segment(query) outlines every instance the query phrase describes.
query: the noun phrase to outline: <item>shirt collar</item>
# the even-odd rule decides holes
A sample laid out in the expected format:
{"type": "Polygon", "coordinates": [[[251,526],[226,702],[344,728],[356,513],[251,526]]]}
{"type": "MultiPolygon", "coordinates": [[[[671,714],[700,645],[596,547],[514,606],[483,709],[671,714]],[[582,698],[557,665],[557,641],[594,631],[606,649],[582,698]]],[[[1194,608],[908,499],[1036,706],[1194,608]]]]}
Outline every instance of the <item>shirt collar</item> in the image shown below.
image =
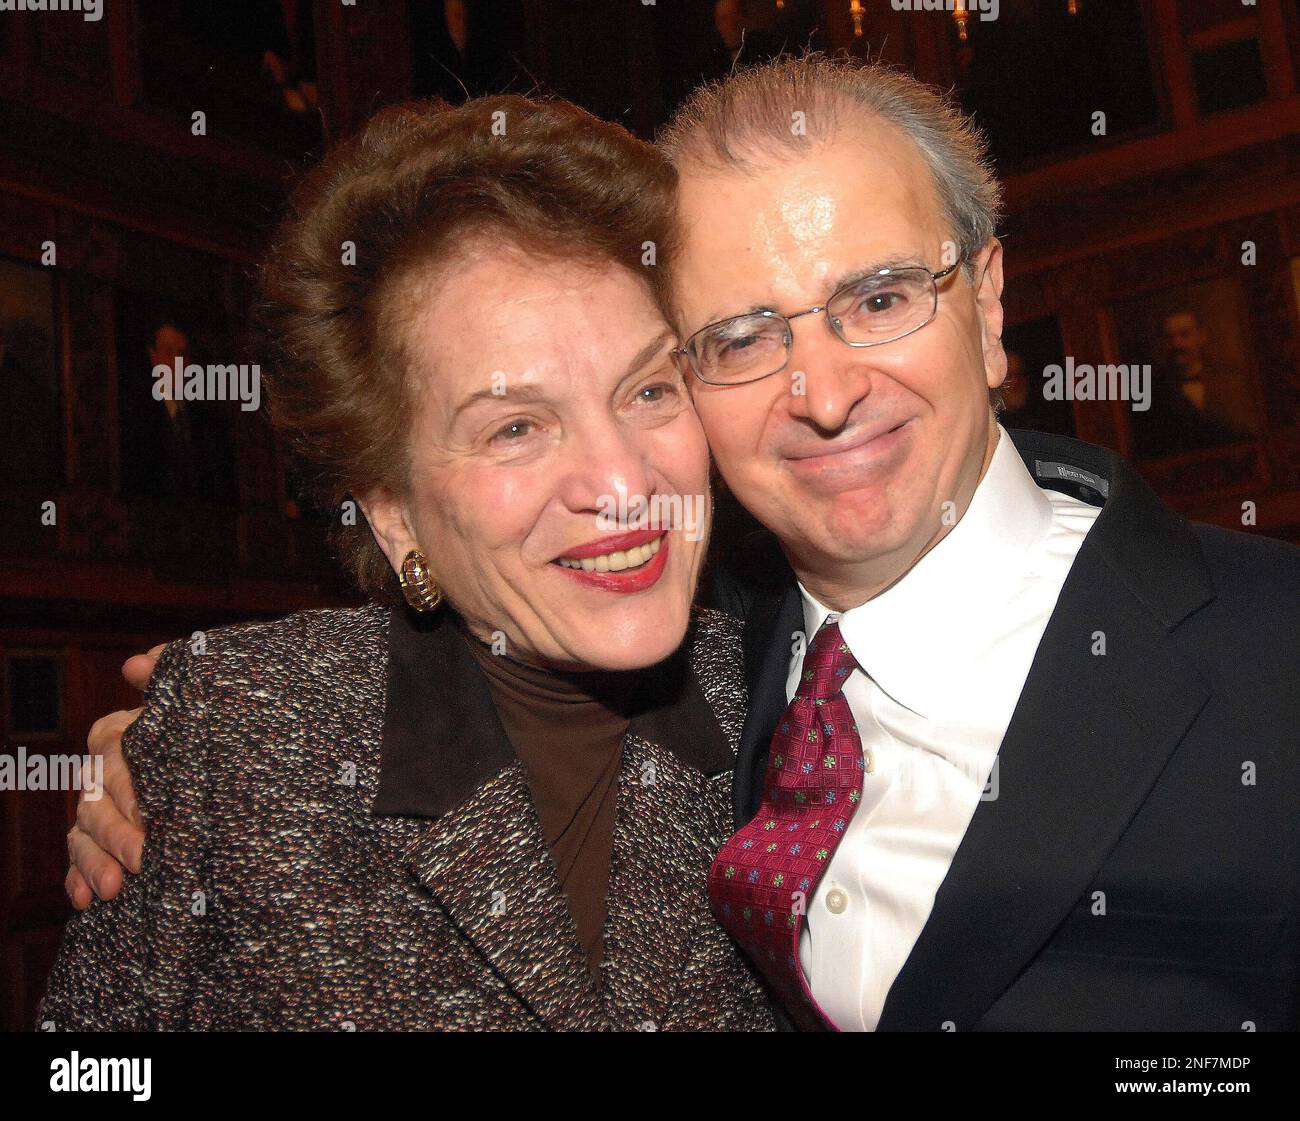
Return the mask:
{"type": "MultiPolygon", "coordinates": [[[[871,600],[839,616],[841,633],[862,670],[895,700],[922,716],[932,716],[961,689],[972,661],[979,656],[995,623],[1024,582],[1007,577],[1030,570],[1034,548],[1049,532],[1053,514],[1051,501],[1035,482],[1006,432],[998,425],[998,441],[988,467],[960,521],[895,584],[871,600]]],[[[807,635],[811,638],[831,612],[800,584],[807,635]]]]}
{"type": "MultiPolygon", "coordinates": [[[[391,611],[388,639],[388,676],[377,791],[371,809],[373,814],[439,817],[468,800],[480,785],[515,761],[516,755],[496,710],[488,680],[475,661],[455,617],[445,609],[429,619],[416,618],[400,608],[391,611]]],[[[709,776],[732,770],[735,756],[692,670],[686,645],[673,656],[637,678],[638,694],[629,700],[629,733],[660,746],[709,776]]]]}

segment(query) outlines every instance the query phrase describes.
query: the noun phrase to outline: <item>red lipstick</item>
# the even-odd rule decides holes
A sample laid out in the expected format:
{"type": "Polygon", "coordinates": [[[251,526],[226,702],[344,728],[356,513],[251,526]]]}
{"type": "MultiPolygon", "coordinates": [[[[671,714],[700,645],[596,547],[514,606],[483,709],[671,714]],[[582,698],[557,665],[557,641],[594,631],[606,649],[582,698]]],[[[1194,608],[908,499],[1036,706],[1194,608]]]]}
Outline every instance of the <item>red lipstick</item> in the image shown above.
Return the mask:
{"type": "Polygon", "coordinates": [[[580,559],[628,549],[654,541],[664,534],[664,530],[641,530],[608,535],[568,550],[559,556],[568,559],[580,559]]]}
{"type": "Polygon", "coordinates": [[[553,566],[562,574],[590,588],[612,592],[628,594],[644,591],[652,587],[659,581],[665,568],[670,547],[668,533],[661,531],[647,533],[642,532],[608,537],[602,540],[598,549],[589,545],[581,547],[585,552],[576,551],[564,554],[566,558],[596,555],[633,547],[663,537],[658,551],[649,561],[633,569],[602,572],[571,568],[557,564],[553,566]]]}

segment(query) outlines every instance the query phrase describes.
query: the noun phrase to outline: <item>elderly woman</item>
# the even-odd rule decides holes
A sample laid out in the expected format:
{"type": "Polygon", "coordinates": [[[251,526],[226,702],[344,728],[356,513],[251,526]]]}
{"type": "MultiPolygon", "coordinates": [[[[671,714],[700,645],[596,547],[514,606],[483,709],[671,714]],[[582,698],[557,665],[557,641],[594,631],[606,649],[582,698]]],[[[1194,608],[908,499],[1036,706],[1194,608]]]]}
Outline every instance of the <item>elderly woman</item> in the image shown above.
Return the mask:
{"type": "Polygon", "coordinates": [[[121,741],[147,828],[141,873],[71,920],[39,1014],[43,1024],[68,1029],[768,1029],[772,1018],[764,995],[709,912],[704,886],[711,858],[729,832],[730,774],[744,703],[736,625],[692,606],[708,525],[610,523],[637,498],[660,510],[708,509],[707,446],[670,355],[674,342],[659,309],[673,174],[653,148],[569,105],[495,96],[452,110],[413,105],[384,112],[307,181],[267,260],[263,316],[274,348],[273,412],[338,513],[341,555],[373,604],[210,631],[204,653],[175,642],[160,656],[143,711],[121,741]]]}

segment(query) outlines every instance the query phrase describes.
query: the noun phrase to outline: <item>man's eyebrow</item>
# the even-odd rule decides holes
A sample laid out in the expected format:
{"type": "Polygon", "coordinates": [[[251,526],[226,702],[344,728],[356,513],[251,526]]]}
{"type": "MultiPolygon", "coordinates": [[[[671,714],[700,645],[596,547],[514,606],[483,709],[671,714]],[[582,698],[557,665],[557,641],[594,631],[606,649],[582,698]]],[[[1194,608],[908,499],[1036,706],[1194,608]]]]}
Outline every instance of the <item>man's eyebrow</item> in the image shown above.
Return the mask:
{"type": "MultiPolygon", "coordinates": [[[[929,267],[920,255],[897,255],[868,263],[843,275],[827,289],[823,298],[827,298],[842,288],[886,269],[894,269],[906,267],[924,268],[929,272],[929,267]]],[[[741,316],[779,310],[771,304],[756,304],[747,309],[729,312],[716,312],[705,321],[705,326],[741,316]]]]}
{"type": "Polygon", "coordinates": [[[910,255],[900,255],[873,262],[841,276],[831,287],[827,296],[847,286],[887,269],[912,268],[922,268],[929,272],[929,267],[922,257],[910,255]]]}

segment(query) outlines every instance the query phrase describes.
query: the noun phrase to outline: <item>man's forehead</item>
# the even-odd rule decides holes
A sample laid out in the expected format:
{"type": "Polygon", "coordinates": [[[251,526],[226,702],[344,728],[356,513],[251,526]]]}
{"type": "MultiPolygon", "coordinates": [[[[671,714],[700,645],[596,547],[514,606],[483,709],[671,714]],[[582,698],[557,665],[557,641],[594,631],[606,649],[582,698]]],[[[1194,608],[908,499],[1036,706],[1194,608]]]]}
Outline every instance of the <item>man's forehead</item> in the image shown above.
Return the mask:
{"type": "Polygon", "coordinates": [[[933,178],[924,154],[911,137],[893,123],[872,117],[848,121],[817,121],[815,116],[810,122],[808,135],[777,142],[759,135],[752,139],[739,138],[729,145],[734,160],[729,164],[693,159],[688,150],[678,162],[679,192],[687,204],[705,201],[718,185],[734,182],[757,184],[768,190],[772,182],[793,181],[824,175],[827,166],[837,166],[868,190],[874,182],[897,179],[911,190],[933,195],[933,178]]]}
{"type": "Polygon", "coordinates": [[[843,143],[814,145],[802,159],[797,153],[740,169],[684,172],[681,183],[683,239],[678,274],[695,317],[716,318],[745,310],[736,301],[763,307],[793,299],[821,299],[827,285],[837,285],[867,269],[939,260],[943,225],[927,166],[902,143],[873,149],[863,137],[847,137],[843,143]]]}

